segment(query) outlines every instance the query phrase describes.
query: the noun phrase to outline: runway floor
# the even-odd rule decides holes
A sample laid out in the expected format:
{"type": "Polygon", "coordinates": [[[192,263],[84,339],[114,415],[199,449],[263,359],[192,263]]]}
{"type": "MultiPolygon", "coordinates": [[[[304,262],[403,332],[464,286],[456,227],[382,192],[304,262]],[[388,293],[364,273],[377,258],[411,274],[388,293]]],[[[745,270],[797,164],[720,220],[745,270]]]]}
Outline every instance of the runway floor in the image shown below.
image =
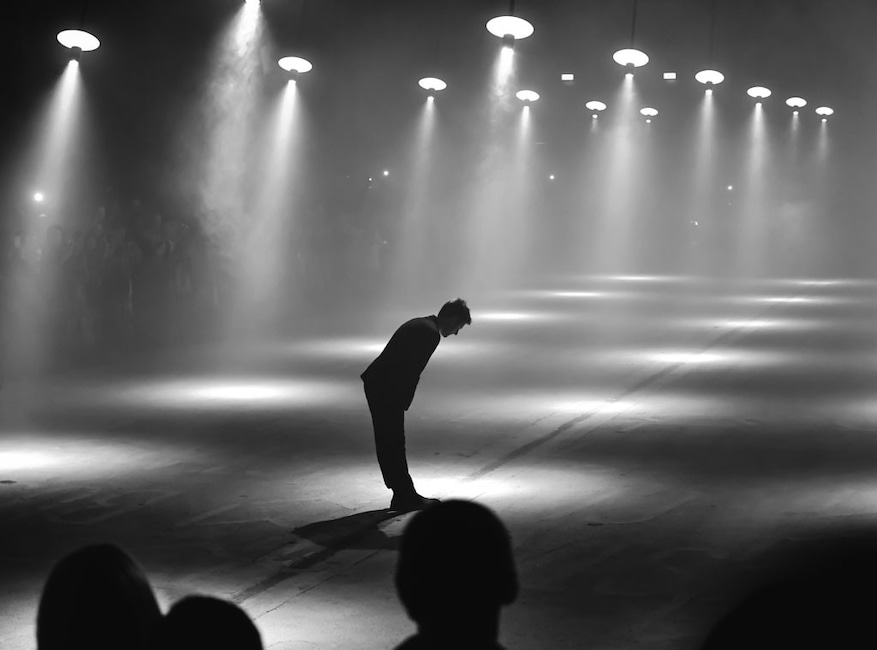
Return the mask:
{"type": "MultiPolygon", "coordinates": [[[[877,282],[833,278],[717,281],[675,276],[573,276],[549,278],[526,289],[465,296],[473,310],[473,325],[439,344],[407,417],[409,460],[418,490],[429,496],[475,499],[495,510],[511,530],[522,589],[518,602],[503,612],[500,640],[509,648],[693,648],[736,596],[731,588],[741,576],[759,572],[782,543],[821,536],[846,525],[870,525],[877,514],[877,282]]],[[[205,350],[168,353],[144,365],[83,370],[36,383],[10,382],[0,392],[0,576],[0,648],[34,649],[34,619],[40,588],[53,563],[69,550],[91,541],[114,541],[143,564],[164,606],[195,591],[235,600],[255,619],[267,648],[391,648],[414,630],[392,588],[396,544],[407,517],[389,517],[389,500],[374,459],[370,422],[358,376],[402,320],[434,311],[439,305],[350,320],[320,336],[260,343],[218,358],[205,350]]]]}

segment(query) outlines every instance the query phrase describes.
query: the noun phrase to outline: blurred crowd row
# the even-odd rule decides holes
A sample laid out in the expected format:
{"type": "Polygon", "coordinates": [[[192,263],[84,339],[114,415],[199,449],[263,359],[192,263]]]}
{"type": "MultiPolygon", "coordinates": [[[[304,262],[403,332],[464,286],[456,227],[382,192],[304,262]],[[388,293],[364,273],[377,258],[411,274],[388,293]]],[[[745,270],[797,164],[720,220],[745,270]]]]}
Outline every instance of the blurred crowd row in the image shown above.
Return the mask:
{"type": "Polygon", "coordinates": [[[221,258],[196,224],[148,209],[137,198],[123,206],[120,202],[98,207],[91,217],[71,225],[38,213],[0,231],[0,271],[4,306],[2,324],[5,365],[16,367],[28,362],[14,357],[27,354],[30,347],[40,347],[40,365],[58,366],[70,363],[96,349],[120,351],[135,344],[184,339],[196,328],[202,331],[218,308],[226,285],[221,258]]]}

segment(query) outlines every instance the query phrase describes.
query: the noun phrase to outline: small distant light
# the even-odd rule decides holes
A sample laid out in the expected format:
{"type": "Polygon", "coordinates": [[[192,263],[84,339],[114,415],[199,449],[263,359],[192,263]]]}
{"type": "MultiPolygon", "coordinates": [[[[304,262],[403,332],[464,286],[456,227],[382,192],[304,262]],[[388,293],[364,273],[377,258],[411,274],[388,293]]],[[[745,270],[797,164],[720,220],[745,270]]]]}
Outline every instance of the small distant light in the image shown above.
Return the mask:
{"type": "Polygon", "coordinates": [[[504,39],[509,36],[516,40],[524,39],[530,36],[534,33],[534,28],[532,24],[521,18],[514,16],[499,16],[493,18],[486,23],[486,27],[489,32],[495,36],[504,39]]]}
{"type": "Polygon", "coordinates": [[[734,190],[733,189],[733,185],[728,185],[727,188],[730,191],[734,190]]]}
{"type": "Polygon", "coordinates": [[[647,119],[644,121],[648,124],[649,124],[653,121],[651,119],[647,119]]]}
{"type": "MultiPolygon", "coordinates": [[[[613,60],[620,65],[625,66],[631,66],[635,68],[641,67],[645,65],[649,62],[649,58],[647,54],[639,50],[631,48],[617,50],[613,55],[613,60]]],[[[633,74],[629,72],[628,74],[633,74]]]]}
{"type": "Polygon", "coordinates": [[[702,84],[715,85],[722,83],[725,78],[723,74],[715,70],[706,69],[699,72],[695,75],[695,79],[702,84]]]}
{"type": "Polygon", "coordinates": [[[530,90],[521,90],[516,93],[516,97],[520,100],[526,102],[534,102],[539,100],[540,96],[537,92],[530,90]]]}
{"type": "Polygon", "coordinates": [[[33,196],[34,201],[39,203],[44,201],[44,194],[41,192],[36,192],[33,196]]]}
{"type": "Polygon", "coordinates": [[[751,97],[758,99],[764,99],[770,97],[772,93],[768,88],[760,86],[756,86],[748,89],[747,94],[751,97]]]}
{"type": "Polygon", "coordinates": [[[794,116],[798,116],[799,115],[799,111],[798,110],[794,110],[793,113],[794,116]]]}
{"type": "Polygon", "coordinates": [[[418,81],[419,86],[424,89],[433,92],[441,91],[447,88],[447,83],[438,78],[432,77],[425,77],[418,81]]]}
{"type": "Polygon", "coordinates": [[[675,72],[667,72],[663,73],[663,79],[666,80],[676,80],[677,78],[677,73],[675,72]]]}
{"type": "Polygon", "coordinates": [[[550,174],[549,176],[549,180],[554,181],[556,177],[555,176],[554,174],[550,174]]]}
{"type": "Polygon", "coordinates": [[[827,117],[834,114],[834,110],[832,108],[825,106],[821,106],[823,107],[819,107],[815,110],[816,114],[827,117]]]}
{"type": "Polygon", "coordinates": [[[598,113],[597,115],[596,113],[592,115],[593,120],[594,119],[598,119],[598,113]]]}
{"type": "Polygon", "coordinates": [[[561,81],[566,82],[573,82],[576,76],[572,73],[562,73],[561,76],[561,81]]]}
{"type": "Polygon", "coordinates": [[[369,177],[368,180],[370,183],[373,182],[373,178],[371,177],[369,177]]]}
{"type": "Polygon", "coordinates": [[[647,117],[653,117],[658,115],[658,110],[654,108],[650,107],[645,108],[641,109],[640,113],[647,117]]]}
{"type": "Polygon", "coordinates": [[[593,100],[586,103],[586,108],[592,111],[599,112],[606,110],[607,106],[604,102],[597,100],[593,100]]]}
{"type": "Polygon", "coordinates": [[[797,108],[801,108],[807,105],[806,100],[800,97],[791,97],[786,100],[786,104],[790,107],[797,108]]]}
{"type": "Polygon", "coordinates": [[[389,176],[389,170],[384,170],[382,175],[386,177],[389,176]]]}
{"type": "Polygon", "coordinates": [[[57,38],[60,44],[70,49],[77,48],[84,52],[94,51],[100,46],[100,42],[96,37],[89,33],[81,30],[64,30],[58,33],[57,38]]]}
{"type": "Polygon", "coordinates": [[[278,59],[278,65],[286,71],[300,74],[312,70],[313,66],[309,61],[303,58],[294,56],[289,56],[278,59]]]}
{"type": "Polygon", "coordinates": [[[699,226],[699,222],[698,221],[694,221],[693,223],[695,226],[699,226]]]}

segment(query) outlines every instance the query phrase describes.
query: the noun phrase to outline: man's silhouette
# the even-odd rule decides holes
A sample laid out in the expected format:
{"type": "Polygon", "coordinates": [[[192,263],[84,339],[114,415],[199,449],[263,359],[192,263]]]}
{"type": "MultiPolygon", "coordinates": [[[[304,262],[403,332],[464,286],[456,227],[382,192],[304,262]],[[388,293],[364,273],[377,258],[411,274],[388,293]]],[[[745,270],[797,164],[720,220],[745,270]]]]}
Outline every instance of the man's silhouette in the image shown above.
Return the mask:
{"type": "Polygon", "coordinates": [[[398,646],[396,650],[435,650],[452,648],[463,650],[501,650],[498,640],[501,608],[514,602],[518,593],[518,582],[509,534],[499,518],[488,509],[473,502],[453,500],[431,506],[416,514],[404,531],[400,545],[395,581],[398,595],[411,619],[417,624],[417,633],[398,646]]]}
{"type": "Polygon", "coordinates": [[[409,473],[405,451],[404,413],[411,405],[420,376],[441,339],[452,334],[456,335],[463,326],[471,323],[470,312],[464,300],[458,299],[444,304],[438,314],[409,320],[397,329],[381,353],[361,375],[373,423],[377,456],[386,486],[393,491],[390,509],[408,511],[422,508],[433,499],[427,499],[417,493],[409,473]]]}

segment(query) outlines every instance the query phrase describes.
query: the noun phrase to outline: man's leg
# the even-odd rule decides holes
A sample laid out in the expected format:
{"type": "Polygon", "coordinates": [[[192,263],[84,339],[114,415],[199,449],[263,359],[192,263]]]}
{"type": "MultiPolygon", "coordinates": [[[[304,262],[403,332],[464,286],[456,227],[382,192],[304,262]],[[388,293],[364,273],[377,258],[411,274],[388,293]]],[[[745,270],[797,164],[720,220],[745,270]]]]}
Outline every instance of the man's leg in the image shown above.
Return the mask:
{"type": "Polygon", "coordinates": [[[366,388],[366,396],[371,414],[373,425],[377,457],[386,487],[394,491],[394,495],[416,493],[409,473],[405,449],[404,418],[404,409],[376,391],[366,388]]]}

